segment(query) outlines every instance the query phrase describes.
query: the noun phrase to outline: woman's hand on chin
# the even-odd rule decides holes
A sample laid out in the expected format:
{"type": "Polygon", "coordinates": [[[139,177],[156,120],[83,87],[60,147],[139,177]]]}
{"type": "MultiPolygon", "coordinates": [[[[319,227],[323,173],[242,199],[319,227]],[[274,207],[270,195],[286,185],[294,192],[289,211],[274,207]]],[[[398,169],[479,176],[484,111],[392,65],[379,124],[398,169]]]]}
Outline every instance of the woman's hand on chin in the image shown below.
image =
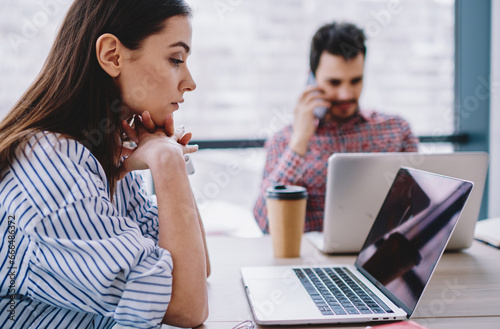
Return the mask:
{"type": "Polygon", "coordinates": [[[126,158],[120,166],[120,170],[119,179],[121,179],[129,172],[136,170],[141,170],[150,169],[153,161],[157,161],[161,157],[166,156],[174,161],[176,153],[183,159],[183,154],[193,153],[198,150],[198,145],[190,145],[188,144],[192,137],[192,133],[186,132],[184,126],[180,126],[175,128],[172,114],[167,115],[165,119],[165,127],[159,127],[153,122],[150,113],[146,111],[141,115],[136,117],[134,127],[130,126],[124,119],[122,122],[122,129],[129,139],[137,145],[134,148],[122,146],[122,156],[126,158]]]}

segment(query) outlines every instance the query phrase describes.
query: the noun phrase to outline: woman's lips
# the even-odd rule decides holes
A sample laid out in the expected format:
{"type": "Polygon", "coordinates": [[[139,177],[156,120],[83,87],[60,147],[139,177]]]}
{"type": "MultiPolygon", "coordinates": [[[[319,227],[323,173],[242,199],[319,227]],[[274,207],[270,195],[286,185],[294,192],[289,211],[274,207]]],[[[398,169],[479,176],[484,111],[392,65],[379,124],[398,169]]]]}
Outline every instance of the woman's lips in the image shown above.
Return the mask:
{"type": "Polygon", "coordinates": [[[175,108],[177,111],[179,108],[179,104],[183,103],[184,101],[184,99],[181,99],[181,100],[177,102],[173,102],[171,103],[175,108]]]}

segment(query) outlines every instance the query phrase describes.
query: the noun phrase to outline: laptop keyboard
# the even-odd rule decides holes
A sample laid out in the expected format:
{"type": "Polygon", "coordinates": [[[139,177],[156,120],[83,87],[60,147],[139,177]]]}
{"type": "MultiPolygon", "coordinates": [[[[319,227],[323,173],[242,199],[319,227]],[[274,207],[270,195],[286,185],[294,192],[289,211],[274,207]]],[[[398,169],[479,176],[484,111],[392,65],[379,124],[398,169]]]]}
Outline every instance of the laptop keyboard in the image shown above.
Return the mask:
{"type": "Polygon", "coordinates": [[[323,315],[343,315],[366,314],[380,314],[393,313],[393,311],[384,303],[357,278],[346,268],[340,267],[326,268],[295,268],[293,269],[299,279],[323,315]]]}

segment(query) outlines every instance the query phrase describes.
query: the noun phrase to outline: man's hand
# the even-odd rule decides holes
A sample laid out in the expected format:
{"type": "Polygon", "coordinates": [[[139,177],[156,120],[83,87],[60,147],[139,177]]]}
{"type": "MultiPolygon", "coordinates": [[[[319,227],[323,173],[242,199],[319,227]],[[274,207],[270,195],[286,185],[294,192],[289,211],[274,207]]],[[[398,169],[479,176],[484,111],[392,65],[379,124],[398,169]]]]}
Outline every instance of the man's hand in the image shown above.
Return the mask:
{"type": "Polygon", "coordinates": [[[294,114],[293,131],[289,146],[294,152],[301,156],[305,155],[307,151],[308,142],[315,132],[319,121],[319,119],[314,116],[314,109],[317,107],[330,107],[331,103],[322,98],[322,91],[320,87],[316,86],[309,86],[302,94],[298,101],[294,114]]]}

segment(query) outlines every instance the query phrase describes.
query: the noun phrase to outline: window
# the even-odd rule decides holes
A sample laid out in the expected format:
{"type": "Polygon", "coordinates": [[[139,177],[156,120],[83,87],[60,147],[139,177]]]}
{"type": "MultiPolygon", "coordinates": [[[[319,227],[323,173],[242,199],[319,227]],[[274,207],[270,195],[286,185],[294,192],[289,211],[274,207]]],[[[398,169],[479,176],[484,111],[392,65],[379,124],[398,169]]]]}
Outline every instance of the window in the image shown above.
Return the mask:
{"type": "MultiPolygon", "coordinates": [[[[193,53],[188,62],[198,86],[196,91],[187,95],[184,108],[175,115],[193,132],[195,139],[265,139],[292,120],[295,103],[307,80],[309,47],[311,37],[320,26],[334,20],[351,21],[364,28],[368,38],[365,82],[361,105],[389,113],[401,115],[409,121],[416,135],[441,135],[452,134],[454,130],[454,1],[322,0],[263,0],[243,1],[229,0],[215,1],[193,0],[194,15],[193,24],[193,53]]],[[[199,174],[191,178],[201,208],[223,200],[250,210],[258,193],[265,154],[261,149],[202,150],[193,156],[199,174]],[[227,170],[228,163],[234,170],[227,170]]],[[[422,144],[422,151],[452,151],[452,144],[422,144]]]]}
{"type": "MultiPolygon", "coordinates": [[[[264,139],[292,120],[295,103],[307,80],[309,44],[313,34],[321,25],[336,20],[350,21],[364,28],[368,38],[364,88],[361,106],[403,116],[409,121],[416,135],[445,135],[454,133],[454,0],[272,0],[187,0],[193,6],[193,51],[188,63],[197,85],[196,91],[185,95],[186,101],[176,113],[176,122],[185,124],[197,140],[212,139],[264,139]]],[[[0,117],[4,116],[38,73],[54,39],[55,32],[70,4],[70,0],[41,0],[34,3],[28,0],[6,1],[0,14],[0,117]]],[[[237,205],[249,210],[256,198],[265,155],[262,149],[202,150],[193,156],[197,173],[191,179],[201,207],[215,200],[237,205]]],[[[424,144],[423,151],[452,150],[451,145],[424,144]]]]}
{"type": "Polygon", "coordinates": [[[3,1],[0,15],[0,118],[3,118],[10,109],[21,96],[38,74],[49,52],[54,39],[57,28],[70,5],[71,1],[67,0],[42,0],[34,2],[29,0],[3,1]]]}
{"type": "Polygon", "coordinates": [[[186,96],[184,107],[176,116],[193,131],[196,139],[265,138],[282,125],[292,120],[295,103],[307,80],[310,39],[319,26],[334,20],[347,20],[363,27],[368,37],[365,82],[361,104],[369,108],[402,115],[410,122],[415,133],[419,135],[440,135],[453,133],[454,29],[454,1],[331,0],[277,0],[273,1],[261,0],[246,1],[230,0],[211,1],[191,0],[194,9],[193,32],[193,54],[188,62],[198,86],[196,91],[186,96]]]}

